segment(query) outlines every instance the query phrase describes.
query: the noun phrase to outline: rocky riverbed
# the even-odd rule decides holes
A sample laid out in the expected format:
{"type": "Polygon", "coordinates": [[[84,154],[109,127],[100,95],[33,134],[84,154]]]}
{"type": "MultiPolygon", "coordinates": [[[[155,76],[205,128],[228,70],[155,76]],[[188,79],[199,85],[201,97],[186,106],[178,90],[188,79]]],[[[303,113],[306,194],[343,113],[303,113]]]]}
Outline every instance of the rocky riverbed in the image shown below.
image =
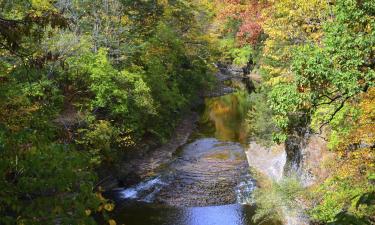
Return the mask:
{"type": "MultiPolygon", "coordinates": [[[[141,182],[116,190],[118,197],[127,200],[133,200],[173,206],[207,206],[240,203],[249,195],[256,184],[250,178],[249,169],[244,149],[246,137],[246,131],[244,127],[243,109],[247,98],[245,94],[235,92],[221,97],[210,98],[205,101],[205,109],[196,125],[193,134],[189,137],[188,141],[174,152],[174,147],[178,144],[177,140],[155,151],[148,157],[136,163],[132,163],[132,169],[138,172],[143,178],[141,182]]],[[[180,143],[187,140],[181,138],[180,143]]]]}
{"type": "MultiPolygon", "coordinates": [[[[246,122],[245,120],[249,105],[249,95],[246,84],[242,83],[241,73],[220,71],[216,76],[218,81],[216,89],[203,93],[204,103],[204,110],[199,115],[193,113],[191,118],[186,117],[177,128],[171,140],[166,144],[137,158],[133,158],[129,163],[123,165],[121,169],[129,172],[126,177],[131,177],[130,182],[124,182],[124,187],[113,189],[108,195],[117,202],[118,210],[118,218],[122,218],[122,207],[126,211],[132,210],[141,203],[140,207],[145,209],[145,213],[152,212],[162,212],[166,207],[181,212],[187,209],[198,209],[208,213],[216,206],[224,209],[223,214],[239,210],[238,221],[231,224],[252,224],[251,215],[254,211],[240,204],[248,203],[255,186],[255,181],[251,176],[245,152],[247,144],[246,122]]],[[[191,219],[189,215],[184,214],[183,218],[191,219]]],[[[130,220],[125,218],[119,220],[126,222],[130,220]]],[[[162,216],[167,219],[170,214],[162,216]]]]}
{"type": "Polygon", "coordinates": [[[248,170],[245,154],[240,144],[226,141],[220,141],[214,138],[201,138],[185,146],[177,159],[171,164],[169,168],[172,178],[169,184],[159,192],[156,198],[156,202],[170,205],[181,206],[203,206],[212,205],[231,204],[236,202],[236,191],[235,187],[244,179],[243,174],[248,170]]]}
{"type": "MultiPolygon", "coordinates": [[[[208,114],[217,118],[204,118],[207,123],[203,127],[209,125],[217,126],[211,133],[212,137],[216,135],[215,132],[220,133],[229,133],[237,136],[242,134],[240,142],[243,142],[244,137],[243,127],[238,127],[237,123],[232,129],[226,129],[224,127],[233,126],[233,123],[244,120],[238,115],[238,109],[234,108],[243,100],[241,96],[235,95],[230,95],[240,88],[246,89],[245,83],[242,83],[242,79],[246,79],[241,69],[229,66],[220,65],[215,76],[217,82],[213,89],[203,91],[201,94],[201,100],[199,104],[205,105],[210,104],[206,108],[205,112],[201,115],[194,111],[190,111],[186,112],[181,121],[174,130],[173,134],[169,141],[161,146],[153,149],[147,149],[149,145],[145,145],[145,149],[138,149],[132,153],[128,154],[126,158],[117,166],[115,175],[108,172],[103,174],[110,174],[112,175],[104,179],[100,184],[104,189],[109,190],[115,188],[126,186],[130,186],[145,180],[153,178],[166,165],[173,160],[172,155],[182,146],[188,142],[190,137],[194,131],[197,131],[197,125],[202,124],[198,122],[200,116],[207,117],[208,114]],[[223,125],[223,123],[228,123],[228,119],[231,124],[223,125]],[[218,112],[222,109],[227,110],[223,112],[218,112]],[[229,104],[229,101],[236,101],[229,104]]],[[[218,137],[224,140],[228,140],[228,138],[219,133],[218,137]]]]}

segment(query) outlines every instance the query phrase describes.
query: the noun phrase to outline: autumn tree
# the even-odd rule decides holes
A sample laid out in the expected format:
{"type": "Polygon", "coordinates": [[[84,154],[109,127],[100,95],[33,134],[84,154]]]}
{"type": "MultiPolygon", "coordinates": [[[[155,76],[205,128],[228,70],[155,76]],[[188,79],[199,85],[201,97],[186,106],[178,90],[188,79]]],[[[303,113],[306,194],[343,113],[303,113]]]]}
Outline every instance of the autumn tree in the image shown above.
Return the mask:
{"type": "Polygon", "coordinates": [[[269,9],[263,12],[267,18],[262,25],[267,37],[264,43],[264,49],[260,67],[264,82],[259,90],[267,100],[256,104],[268,104],[270,111],[267,115],[272,115],[275,126],[273,139],[278,142],[283,142],[289,138],[307,131],[312,132],[327,139],[329,148],[336,151],[337,159],[333,162],[332,173],[314,192],[317,199],[311,213],[313,218],[324,223],[341,224],[345,221],[367,224],[372,220],[373,209],[371,205],[374,190],[372,184],[374,169],[372,163],[374,156],[373,152],[374,140],[369,139],[373,132],[369,127],[372,122],[370,110],[374,104],[372,100],[374,81],[374,50],[370,46],[374,45],[375,37],[372,31],[374,27],[374,4],[370,1],[363,1],[341,0],[336,2],[316,1],[274,1],[269,9]]]}
{"type": "Polygon", "coordinates": [[[108,213],[114,209],[112,202],[103,198],[97,172],[101,165],[114,166],[129,149],[148,148],[143,143],[159,144],[167,139],[184,111],[188,110],[193,99],[197,98],[200,89],[209,86],[214,54],[211,36],[206,34],[212,16],[203,1],[130,1],[126,0],[68,1],[31,0],[27,1],[0,1],[0,148],[1,152],[0,167],[0,224],[95,224],[94,213],[113,223],[108,213]]]}

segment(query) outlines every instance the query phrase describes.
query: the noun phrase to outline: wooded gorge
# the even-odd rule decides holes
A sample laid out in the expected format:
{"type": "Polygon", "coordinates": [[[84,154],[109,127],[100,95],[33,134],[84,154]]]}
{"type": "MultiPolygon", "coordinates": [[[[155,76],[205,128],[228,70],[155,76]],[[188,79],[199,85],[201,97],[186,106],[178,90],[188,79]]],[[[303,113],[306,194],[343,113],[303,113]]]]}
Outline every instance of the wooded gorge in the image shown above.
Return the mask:
{"type": "Polygon", "coordinates": [[[1,161],[1,223],[44,224],[51,223],[58,218],[64,224],[84,224],[94,222],[90,215],[96,211],[104,212],[112,207],[101,195],[96,184],[97,179],[94,170],[102,163],[111,163],[125,151],[141,144],[143,140],[162,141],[169,136],[179,116],[198,95],[199,90],[208,86],[211,57],[209,36],[203,33],[206,29],[209,12],[197,2],[179,1],[98,1],[1,1],[1,133],[2,156],[1,161]]]}
{"type": "Polygon", "coordinates": [[[248,138],[263,146],[285,145],[288,160],[296,155],[312,137],[320,138],[330,157],[318,159],[319,163],[314,167],[327,171],[314,176],[314,184],[304,185],[299,170],[284,170],[284,180],[260,183],[254,193],[257,213],[254,217],[256,224],[275,218],[281,221],[285,210],[302,209],[310,224],[375,224],[375,166],[374,162],[375,128],[375,2],[371,0],[115,0],[0,0],[0,224],[119,224],[111,213],[117,208],[115,202],[104,195],[103,177],[120,167],[128,153],[139,152],[145,158],[154,149],[168,142],[185,115],[195,110],[205,96],[218,85],[217,74],[221,67],[236,67],[252,85],[248,105],[242,107],[246,114],[248,138]],[[297,144],[301,148],[291,151],[287,147],[297,144]]]}

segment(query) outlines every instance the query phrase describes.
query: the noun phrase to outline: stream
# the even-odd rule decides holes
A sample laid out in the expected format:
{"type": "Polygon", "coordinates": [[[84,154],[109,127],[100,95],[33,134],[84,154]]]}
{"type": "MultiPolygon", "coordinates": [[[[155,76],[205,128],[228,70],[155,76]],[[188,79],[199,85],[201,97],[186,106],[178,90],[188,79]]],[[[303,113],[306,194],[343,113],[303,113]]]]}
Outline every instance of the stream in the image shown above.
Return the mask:
{"type": "MultiPolygon", "coordinates": [[[[240,90],[218,97],[206,98],[203,112],[201,113],[197,128],[190,137],[188,143],[182,146],[174,153],[170,162],[164,165],[156,172],[154,176],[132,186],[111,191],[109,195],[116,203],[116,209],[113,216],[117,224],[136,225],[251,225],[255,224],[251,219],[254,214],[255,207],[252,203],[251,194],[256,185],[255,180],[251,177],[244,149],[247,147],[246,123],[245,119],[249,104],[249,96],[247,91],[240,90]]],[[[279,224],[275,222],[264,223],[264,225],[279,224]]]]}

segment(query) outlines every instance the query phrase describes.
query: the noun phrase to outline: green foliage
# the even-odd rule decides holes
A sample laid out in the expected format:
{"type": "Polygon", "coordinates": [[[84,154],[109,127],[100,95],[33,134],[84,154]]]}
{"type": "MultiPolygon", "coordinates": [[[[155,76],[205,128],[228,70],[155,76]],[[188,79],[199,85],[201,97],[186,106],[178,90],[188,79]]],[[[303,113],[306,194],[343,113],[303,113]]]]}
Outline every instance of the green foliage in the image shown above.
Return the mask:
{"type": "Polygon", "coordinates": [[[252,47],[247,45],[237,49],[233,49],[231,52],[231,55],[233,59],[233,63],[238,66],[246,66],[247,64],[250,60],[252,55],[253,55],[253,51],[252,47]]]}
{"type": "Polygon", "coordinates": [[[240,46],[240,47],[236,46],[236,44],[235,39],[231,37],[227,37],[227,38],[220,39],[219,46],[221,52],[222,58],[222,60],[227,62],[232,63],[237,66],[242,67],[246,66],[249,61],[250,61],[252,56],[253,56],[253,48],[249,45],[240,46]]]}
{"type": "Polygon", "coordinates": [[[1,204],[0,211],[2,215],[0,220],[2,224],[53,224],[58,217],[62,224],[81,223],[90,224],[94,223],[93,219],[85,215],[85,209],[95,209],[100,205],[101,201],[95,197],[91,188],[95,179],[95,177],[88,166],[89,155],[82,153],[70,151],[63,146],[54,144],[46,147],[33,147],[23,152],[19,151],[15,154],[9,150],[2,151],[1,164],[0,170],[4,177],[0,183],[2,188],[0,204],[1,204]]]}
{"type": "MultiPolygon", "coordinates": [[[[326,121],[331,122],[339,111],[341,111],[345,103],[370,87],[374,85],[375,73],[371,61],[373,50],[368,46],[373,46],[375,42],[375,35],[369,30],[375,25],[375,21],[371,15],[372,4],[365,3],[361,6],[355,1],[338,1],[333,10],[336,15],[336,19],[326,23],[324,27],[325,35],[323,40],[324,44],[324,48],[319,47],[318,44],[312,45],[306,45],[297,49],[294,60],[293,67],[298,85],[310,92],[312,108],[317,109],[320,105],[330,104],[334,109],[328,114],[332,117],[330,119],[322,118],[322,122],[326,121]]],[[[335,126],[334,121],[330,125],[335,126]]]]}
{"type": "Polygon", "coordinates": [[[65,28],[68,24],[66,18],[63,17],[49,1],[45,0],[33,1],[28,0],[24,1],[3,1],[0,3],[1,7],[0,12],[0,50],[6,50],[11,52],[14,54],[25,56],[33,53],[31,49],[35,50],[37,47],[35,44],[39,43],[43,37],[44,32],[43,31],[46,27],[57,28],[65,28]]]}
{"type": "Polygon", "coordinates": [[[0,206],[0,224],[94,224],[93,214],[103,215],[108,220],[105,212],[114,209],[96,190],[96,169],[105,163],[113,164],[129,149],[139,147],[144,141],[160,143],[169,137],[182,113],[199,94],[199,90],[209,86],[215,42],[207,33],[207,26],[210,21],[210,13],[200,1],[129,1],[125,0],[91,1],[63,1],[32,0],[26,1],[0,1],[0,143],[1,151],[0,174],[0,206]]]}
{"type": "Polygon", "coordinates": [[[374,200],[370,198],[374,191],[374,187],[365,180],[362,182],[353,184],[350,179],[338,177],[334,177],[325,181],[325,183],[315,191],[316,195],[320,196],[321,200],[320,204],[310,210],[310,214],[313,219],[319,221],[330,222],[333,224],[337,224],[341,220],[342,224],[350,224],[350,219],[354,224],[371,224],[368,217],[372,215],[375,209],[374,206],[374,200]],[[348,220],[350,216],[349,222],[348,220]]]}
{"type": "Polygon", "coordinates": [[[307,113],[302,104],[309,96],[301,95],[298,91],[294,82],[287,83],[285,82],[281,82],[272,86],[272,88],[267,97],[271,108],[274,114],[272,118],[280,131],[280,132],[272,134],[274,141],[278,143],[283,142],[286,140],[288,134],[290,134],[293,132],[293,128],[300,126],[303,119],[304,119],[303,115],[307,113]]]}
{"type": "Polygon", "coordinates": [[[322,105],[316,110],[312,116],[311,127],[315,132],[320,132],[321,126],[322,121],[327,121],[330,120],[330,127],[331,131],[329,135],[329,141],[326,145],[331,149],[336,149],[342,141],[346,139],[344,138],[349,135],[354,122],[358,119],[359,115],[359,109],[354,107],[349,104],[345,104],[341,110],[337,112],[334,118],[330,119],[330,117],[337,106],[334,104],[330,105],[322,105]]]}
{"type": "Polygon", "coordinates": [[[255,92],[251,93],[250,98],[250,104],[251,108],[248,113],[247,118],[248,127],[250,136],[255,139],[255,141],[264,145],[268,146],[272,144],[272,134],[275,133],[277,128],[275,123],[270,119],[273,115],[273,112],[269,106],[267,100],[266,91],[259,87],[259,92],[255,92]]]}
{"type": "Polygon", "coordinates": [[[111,147],[113,140],[117,140],[119,135],[117,130],[115,130],[108,121],[103,120],[99,120],[94,124],[90,124],[88,129],[79,129],[78,132],[82,138],[76,140],[77,145],[78,144],[87,150],[91,156],[90,162],[95,165],[100,165],[103,157],[110,157],[112,148],[111,147]]]}
{"type": "MultiPolygon", "coordinates": [[[[262,45],[263,56],[256,60],[261,72],[263,83],[257,94],[253,94],[253,106],[249,114],[249,127],[256,140],[265,143],[271,138],[267,131],[273,132],[273,141],[283,142],[293,135],[300,135],[307,130],[328,138],[328,147],[335,152],[335,158],[330,165],[330,174],[313,194],[311,215],[317,222],[335,224],[369,224],[374,214],[373,202],[364,204],[361,199],[370,199],[374,185],[367,177],[374,172],[374,128],[374,92],[375,72],[374,68],[375,42],[375,4],[372,0],[358,1],[354,0],[322,1],[285,0],[268,2],[267,8],[262,12],[262,26],[266,40],[256,43],[262,45]],[[267,122],[266,117],[274,119],[267,122]]],[[[260,199],[261,217],[273,214],[281,216],[281,210],[275,210],[279,204],[273,202],[273,199],[281,199],[276,196],[268,196],[266,191],[260,199]]],[[[223,43],[224,48],[235,49],[238,44],[231,35],[223,43]]],[[[226,50],[226,58],[230,57],[230,50],[226,50]]]]}
{"type": "Polygon", "coordinates": [[[372,59],[374,52],[370,46],[374,45],[375,38],[372,29],[374,25],[374,20],[370,13],[374,5],[367,2],[361,3],[349,0],[341,0],[329,7],[324,1],[296,2],[294,7],[289,1],[275,3],[269,12],[264,12],[268,17],[264,25],[266,32],[269,36],[265,42],[264,52],[265,56],[261,66],[266,83],[269,87],[268,101],[274,113],[273,118],[279,129],[274,135],[276,141],[283,141],[301,125],[308,126],[311,116],[316,130],[321,133],[322,127],[327,125],[338,134],[347,132],[356,116],[355,112],[344,112],[348,102],[353,102],[361,92],[365,92],[374,85],[375,76],[372,59]],[[324,18],[330,18],[324,23],[314,23],[324,18]],[[331,18],[327,17],[329,9],[335,16],[331,18]],[[293,24],[301,24],[299,26],[288,26],[293,24]],[[316,21],[310,24],[305,21],[316,21]],[[340,127],[336,124],[345,124],[340,127]],[[277,23],[281,26],[273,26],[277,23]],[[282,32],[280,28],[286,29],[282,32]]]}
{"type": "Polygon", "coordinates": [[[287,177],[289,178],[284,178],[279,182],[273,181],[266,186],[256,189],[254,193],[255,201],[257,205],[256,212],[252,219],[256,222],[262,223],[269,220],[274,221],[282,221],[285,217],[285,212],[288,211],[288,215],[291,215],[300,212],[301,208],[301,204],[297,201],[302,195],[304,190],[301,185],[299,180],[295,177],[287,177]]]}
{"type": "Polygon", "coordinates": [[[94,57],[93,62],[85,64],[88,68],[90,84],[88,89],[96,96],[91,103],[90,108],[94,110],[101,109],[105,109],[114,120],[115,118],[118,122],[122,121],[127,123],[126,129],[131,129],[142,128],[141,123],[147,118],[147,114],[154,114],[155,110],[153,104],[153,100],[150,94],[150,90],[146,83],[143,81],[141,72],[132,73],[125,70],[120,72],[113,68],[108,61],[107,56],[104,50],[100,49],[94,57]]]}

